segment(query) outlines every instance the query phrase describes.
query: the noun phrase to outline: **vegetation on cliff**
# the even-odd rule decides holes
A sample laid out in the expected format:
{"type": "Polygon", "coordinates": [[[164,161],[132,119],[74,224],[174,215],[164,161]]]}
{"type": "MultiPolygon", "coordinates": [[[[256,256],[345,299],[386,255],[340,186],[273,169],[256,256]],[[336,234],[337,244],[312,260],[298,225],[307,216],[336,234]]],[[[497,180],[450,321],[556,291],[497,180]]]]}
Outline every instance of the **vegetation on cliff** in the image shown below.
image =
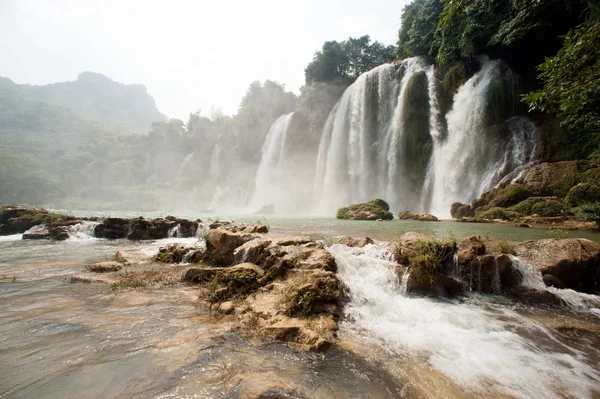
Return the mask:
{"type": "Polygon", "coordinates": [[[522,92],[532,91],[524,99],[532,111],[542,111],[557,115],[562,127],[558,138],[561,142],[559,157],[572,158],[599,157],[600,133],[599,95],[600,85],[600,14],[598,5],[588,0],[530,1],[520,0],[511,2],[479,0],[465,1],[415,0],[404,8],[396,52],[397,57],[426,56],[435,57],[438,77],[442,80],[447,102],[459,86],[467,80],[479,67],[475,57],[484,54],[507,61],[511,68],[521,77],[520,86],[522,92]]]}

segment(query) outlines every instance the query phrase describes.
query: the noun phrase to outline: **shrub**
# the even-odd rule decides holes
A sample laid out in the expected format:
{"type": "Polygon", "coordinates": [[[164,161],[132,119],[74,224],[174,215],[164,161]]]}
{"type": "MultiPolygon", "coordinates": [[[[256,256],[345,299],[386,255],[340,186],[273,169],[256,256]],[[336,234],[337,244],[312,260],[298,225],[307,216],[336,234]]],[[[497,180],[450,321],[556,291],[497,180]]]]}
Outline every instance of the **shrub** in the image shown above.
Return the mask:
{"type": "Polygon", "coordinates": [[[568,209],[567,205],[560,201],[556,200],[548,200],[541,202],[539,202],[532,206],[532,212],[541,216],[546,217],[560,216],[566,214],[568,209]]]}
{"type": "Polygon", "coordinates": [[[578,207],[573,209],[572,211],[578,220],[583,221],[595,221],[600,228],[600,202],[596,202],[594,203],[586,203],[582,204],[578,207]]]}
{"type": "Polygon", "coordinates": [[[581,204],[588,203],[592,203],[600,201],[600,188],[598,185],[587,183],[582,183],[573,187],[566,196],[566,200],[569,205],[575,207],[581,204]]]}
{"type": "Polygon", "coordinates": [[[531,197],[523,201],[522,201],[515,205],[510,207],[509,210],[525,215],[529,215],[533,214],[532,207],[536,204],[549,200],[557,200],[557,197],[531,197]]]}

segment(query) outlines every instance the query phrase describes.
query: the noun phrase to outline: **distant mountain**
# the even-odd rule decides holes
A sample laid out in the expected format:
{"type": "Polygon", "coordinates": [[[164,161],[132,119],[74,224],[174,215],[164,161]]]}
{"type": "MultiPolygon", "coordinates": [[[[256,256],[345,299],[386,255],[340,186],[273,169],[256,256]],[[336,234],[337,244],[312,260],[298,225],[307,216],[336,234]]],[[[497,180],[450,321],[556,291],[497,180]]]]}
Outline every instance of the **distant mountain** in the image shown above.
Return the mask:
{"type": "Polygon", "coordinates": [[[134,133],[147,134],[151,129],[152,123],[166,120],[166,116],[159,112],[153,99],[147,91],[146,86],[137,84],[127,85],[116,82],[101,74],[90,72],[83,72],[78,76],[77,80],[40,86],[26,85],[18,85],[28,92],[52,104],[68,108],[85,116],[121,127],[134,133]]]}

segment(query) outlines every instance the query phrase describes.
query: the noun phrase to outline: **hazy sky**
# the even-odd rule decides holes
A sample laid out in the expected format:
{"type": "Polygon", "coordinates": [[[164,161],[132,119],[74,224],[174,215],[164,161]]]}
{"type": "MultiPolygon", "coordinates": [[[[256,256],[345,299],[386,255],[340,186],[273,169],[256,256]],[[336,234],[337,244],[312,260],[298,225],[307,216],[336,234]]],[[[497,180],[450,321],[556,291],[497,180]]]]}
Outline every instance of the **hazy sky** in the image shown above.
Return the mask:
{"type": "Polygon", "coordinates": [[[401,11],[408,0],[266,0],[164,1],[140,0],[0,0],[0,76],[8,77],[17,83],[44,84],[75,79],[84,70],[102,73],[119,82],[144,84],[156,101],[158,108],[168,116],[186,119],[189,113],[202,108],[202,115],[209,116],[211,106],[221,107],[226,114],[235,113],[241,98],[252,81],[270,79],[285,84],[287,89],[297,93],[304,82],[304,69],[325,40],[341,40],[366,34],[385,44],[395,44],[401,11]]]}

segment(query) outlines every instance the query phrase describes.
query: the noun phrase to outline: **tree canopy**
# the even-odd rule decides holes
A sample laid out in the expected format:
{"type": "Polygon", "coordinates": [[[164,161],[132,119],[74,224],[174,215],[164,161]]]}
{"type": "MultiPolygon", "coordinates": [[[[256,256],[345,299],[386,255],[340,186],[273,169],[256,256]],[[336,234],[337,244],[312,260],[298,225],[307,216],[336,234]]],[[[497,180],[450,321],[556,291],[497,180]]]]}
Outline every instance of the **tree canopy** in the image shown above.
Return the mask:
{"type": "Polygon", "coordinates": [[[394,46],[386,46],[376,41],[371,43],[370,36],[366,35],[359,38],[350,38],[342,42],[332,41],[325,42],[321,50],[316,52],[312,62],[305,68],[305,79],[307,84],[318,82],[327,82],[347,84],[351,83],[363,73],[377,66],[389,61],[393,58],[394,46]]]}

